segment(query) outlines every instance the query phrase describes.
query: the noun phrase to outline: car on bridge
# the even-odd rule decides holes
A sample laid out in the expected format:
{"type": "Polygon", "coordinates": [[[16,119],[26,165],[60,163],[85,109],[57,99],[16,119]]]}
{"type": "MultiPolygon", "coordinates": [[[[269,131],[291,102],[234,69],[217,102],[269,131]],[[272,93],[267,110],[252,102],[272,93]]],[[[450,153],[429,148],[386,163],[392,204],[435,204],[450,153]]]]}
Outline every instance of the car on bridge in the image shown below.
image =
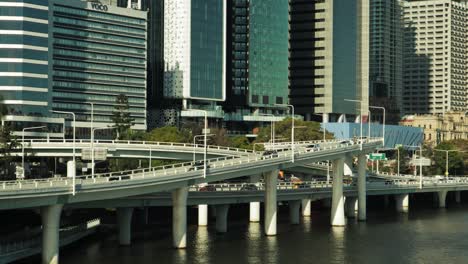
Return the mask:
{"type": "Polygon", "coordinates": [[[254,191],[258,190],[258,188],[255,184],[251,183],[249,185],[249,183],[247,184],[243,184],[243,186],[239,189],[242,191],[254,191]]]}
{"type": "Polygon", "coordinates": [[[316,151],[320,150],[320,145],[318,144],[308,144],[310,145],[306,145],[304,148],[308,151],[316,151]]]}
{"type": "Polygon", "coordinates": [[[278,157],[278,152],[275,150],[267,150],[263,152],[262,156],[265,157],[270,157],[274,158],[278,157]]]}
{"type": "MultiPolygon", "coordinates": [[[[195,161],[189,169],[189,171],[199,170],[203,170],[204,168],[204,160],[199,160],[195,161]]],[[[210,168],[210,164],[208,162],[206,165],[206,169],[209,169],[210,168]]]]}

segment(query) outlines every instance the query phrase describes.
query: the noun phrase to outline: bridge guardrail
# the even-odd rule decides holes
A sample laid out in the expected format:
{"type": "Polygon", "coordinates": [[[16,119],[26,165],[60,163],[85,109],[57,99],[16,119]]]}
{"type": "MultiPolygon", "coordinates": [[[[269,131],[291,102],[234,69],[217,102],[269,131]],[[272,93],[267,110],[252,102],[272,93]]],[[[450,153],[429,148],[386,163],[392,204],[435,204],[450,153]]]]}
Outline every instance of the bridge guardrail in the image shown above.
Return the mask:
{"type": "MultiPolygon", "coordinates": [[[[185,173],[191,171],[203,171],[205,165],[195,162],[184,162],[175,164],[155,167],[124,171],[106,173],[91,175],[85,175],[76,177],[76,184],[88,184],[105,183],[113,181],[119,181],[137,179],[143,179],[146,177],[152,177],[172,175],[176,175],[179,173],[185,173]],[[146,173],[150,175],[145,176],[146,173]]],[[[280,150],[268,156],[263,156],[259,153],[252,153],[249,155],[237,157],[231,156],[215,158],[207,160],[207,168],[222,168],[227,166],[240,165],[255,162],[262,160],[283,159],[288,159],[291,155],[291,150],[280,150]]],[[[20,180],[2,182],[2,190],[32,189],[53,188],[67,187],[71,193],[72,188],[71,184],[72,178],[46,178],[48,179],[20,180]]],[[[360,145],[352,142],[345,144],[337,144],[317,149],[300,149],[294,152],[294,155],[337,149],[346,148],[350,146],[360,145]]],[[[369,140],[370,143],[379,140],[369,140]]]]}

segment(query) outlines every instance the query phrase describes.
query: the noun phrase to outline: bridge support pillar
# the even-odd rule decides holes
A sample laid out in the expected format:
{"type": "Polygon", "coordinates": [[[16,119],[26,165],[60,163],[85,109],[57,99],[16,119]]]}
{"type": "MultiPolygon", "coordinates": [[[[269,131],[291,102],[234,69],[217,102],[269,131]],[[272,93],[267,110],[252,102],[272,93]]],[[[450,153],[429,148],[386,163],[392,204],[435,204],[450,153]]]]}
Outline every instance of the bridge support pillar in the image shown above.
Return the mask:
{"type": "Polygon", "coordinates": [[[300,214],[300,210],[301,200],[296,200],[292,201],[288,201],[289,205],[290,223],[294,225],[301,223],[299,218],[300,214]]]}
{"type": "Polygon", "coordinates": [[[182,187],[177,189],[172,192],[173,208],[173,244],[175,248],[186,248],[186,236],[187,218],[187,214],[186,203],[187,205],[188,187],[182,187]]]}
{"type": "Polygon", "coordinates": [[[366,221],[367,216],[366,215],[367,208],[366,201],[366,167],[367,159],[365,155],[361,153],[358,157],[358,180],[357,184],[358,190],[358,220],[361,221],[366,221]]]}
{"type": "Polygon", "coordinates": [[[344,161],[343,171],[343,175],[351,175],[353,174],[352,170],[353,166],[353,157],[350,155],[346,155],[346,157],[344,161]]]}
{"type": "Polygon", "coordinates": [[[41,212],[42,224],[43,228],[42,233],[42,264],[55,264],[59,263],[59,237],[60,217],[63,206],[61,203],[57,205],[52,205],[41,207],[40,212],[41,212]]]}
{"type": "Polygon", "coordinates": [[[268,236],[273,236],[277,234],[277,183],[278,171],[276,170],[265,173],[264,172],[265,192],[265,204],[264,208],[265,212],[264,217],[264,224],[265,234],[268,236]]]}
{"type": "Polygon", "coordinates": [[[358,199],[355,197],[346,197],[345,203],[346,215],[347,217],[352,218],[356,217],[356,211],[358,208],[358,199]]]}
{"type": "Polygon", "coordinates": [[[208,205],[206,204],[202,204],[198,205],[198,225],[201,226],[207,226],[208,224],[208,205]]]}
{"type": "Polygon", "coordinates": [[[455,191],[455,201],[457,204],[461,203],[461,191],[455,191]]]}
{"type": "Polygon", "coordinates": [[[334,169],[333,174],[332,200],[331,217],[331,226],[345,226],[344,206],[343,185],[343,177],[344,159],[342,158],[333,161],[333,167],[334,169]]]}
{"type": "Polygon", "coordinates": [[[303,199],[302,202],[302,215],[308,217],[312,216],[311,215],[311,199],[303,199]]]}
{"type": "Polygon", "coordinates": [[[406,194],[395,195],[396,208],[397,212],[406,213],[408,212],[409,208],[409,196],[410,195],[406,194]]]}
{"type": "Polygon", "coordinates": [[[216,221],[216,231],[220,233],[224,233],[227,232],[227,220],[229,205],[227,204],[223,204],[221,205],[216,205],[217,216],[216,221]]]}
{"type": "Polygon", "coordinates": [[[260,202],[250,202],[250,206],[249,211],[250,215],[249,216],[249,221],[252,222],[259,222],[260,220],[260,202]]]}
{"type": "Polygon", "coordinates": [[[447,191],[443,190],[445,191],[439,191],[438,194],[438,198],[439,208],[444,208],[446,207],[446,203],[447,191]]]}
{"type": "Polygon", "coordinates": [[[118,207],[117,210],[118,234],[119,232],[119,244],[122,245],[130,245],[131,243],[131,225],[133,210],[133,208],[127,207],[118,207]]]}

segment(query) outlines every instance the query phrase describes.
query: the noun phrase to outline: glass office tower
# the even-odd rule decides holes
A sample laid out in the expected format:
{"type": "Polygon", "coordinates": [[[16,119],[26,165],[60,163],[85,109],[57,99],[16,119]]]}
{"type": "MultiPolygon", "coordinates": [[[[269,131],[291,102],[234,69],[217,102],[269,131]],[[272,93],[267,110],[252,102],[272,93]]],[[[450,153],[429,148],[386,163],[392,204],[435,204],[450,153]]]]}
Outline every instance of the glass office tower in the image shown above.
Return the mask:
{"type": "Polygon", "coordinates": [[[230,121],[232,129],[246,129],[254,124],[249,124],[244,121],[256,122],[284,119],[285,108],[276,104],[287,104],[288,88],[288,3],[281,0],[268,1],[254,0],[230,0],[228,4],[227,43],[228,41],[227,64],[227,100],[225,104],[226,121],[230,121]],[[276,117],[269,117],[263,115],[273,115],[276,117]],[[236,123],[243,120],[243,123],[236,123]]]}
{"type": "MultiPolygon", "coordinates": [[[[49,48],[48,44],[49,30],[49,5],[48,1],[23,0],[25,1],[0,1],[0,94],[2,103],[6,106],[7,111],[1,123],[11,125],[14,131],[20,131],[25,127],[39,126],[46,123],[52,136],[60,130],[59,126],[63,123],[63,119],[57,118],[50,118],[51,100],[48,82],[49,72],[49,48]]],[[[26,135],[32,134],[34,132],[27,132],[26,135]]]]}
{"type": "Polygon", "coordinates": [[[111,118],[117,96],[124,93],[129,99],[131,117],[135,119],[133,129],[146,129],[146,68],[147,12],[125,9],[96,2],[51,0],[49,1],[0,1],[0,33],[0,95],[9,112],[1,121],[12,124],[17,132],[24,127],[46,125],[50,136],[61,136],[64,119],[70,120],[72,115],[52,114],[51,110],[75,112],[77,121],[76,125],[78,136],[89,137],[92,114],[95,127],[112,125],[111,118]]]}
{"type": "Polygon", "coordinates": [[[314,113],[325,114],[325,120],[336,120],[344,114],[355,115],[362,113],[367,117],[369,80],[369,0],[348,1],[344,0],[330,0],[316,1],[312,4],[308,1],[290,0],[290,61],[291,65],[290,72],[290,95],[291,101],[298,109],[297,113],[304,115],[306,120],[312,120],[314,113]],[[343,101],[349,99],[362,101],[362,104],[343,101]]]}
{"type": "Polygon", "coordinates": [[[53,38],[51,45],[52,53],[51,86],[53,90],[53,110],[76,112],[77,126],[89,130],[92,109],[94,124],[107,126],[112,124],[111,118],[117,96],[122,93],[127,96],[135,129],[146,129],[146,64],[147,16],[146,12],[121,8],[90,2],[73,1],[65,4],[59,0],[51,0],[50,25],[53,38]]]}
{"type": "Polygon", "coordinates": [[[225,50],[225,5],[223,1],[213,0],[198,1],[194,0],[165,0],[164,5],[164,95],[172,104],[166,107],[173,110],[174,115],[181,115],[170,120],[176,120],[180,117],[185,118],[194,118],[203,117],[204,113],[195,109],[205,109],[211,118],[223,118],[223,113],[218,103],[225,100],[225,68],[224,64],[225,50]]]}

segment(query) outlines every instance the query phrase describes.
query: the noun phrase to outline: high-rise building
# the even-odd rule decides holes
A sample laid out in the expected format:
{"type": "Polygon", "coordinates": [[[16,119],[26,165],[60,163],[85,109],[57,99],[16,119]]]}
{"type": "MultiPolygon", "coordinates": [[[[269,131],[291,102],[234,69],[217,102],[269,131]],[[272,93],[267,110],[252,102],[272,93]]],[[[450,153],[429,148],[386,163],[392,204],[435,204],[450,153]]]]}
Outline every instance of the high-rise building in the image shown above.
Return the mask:
{"type": "Polygon", "coordinates": [[[198,110],[204,110],[210,118],[222,119],[224,115],[220,103],[226,99],[225,78],[225,45],[226,5],[224,1],[212,0],[199,1],[195,0],[164,0],[164,7],[163,23],[164,31],[164,80],[163,89],[164,105],[160,111],[158,125],[178,124],[181,119],[194,119],[204,117],[204,112],[198,110]]]}
{"type": "Polygon", "coordinates": [[[227,8],[227,58],[226,62],[227,68],[226,77],[227,98],[224,107],[226,114],[225,119],[228,123],[228,129],[244,131],[253,127],[258,122],[284,119],[285,107],[280,105],[287,104],[288,90],[288,3],[282,0],[263,1],[259,0],[229,0],[227,8]],[[263,115],[274,115],[269,117],[263,115]]]}
{"type": "Polygon", "coordinates": [[[291,103],[297,108],[296,112],[304,116],[306,120],[315,119],[314,114],[325,114],[325,121],[337,119],[344,114],[358,115],[362,112],[367,117],[368,107],[369,73],[369,0],[350,1],[346,0],[322,0],[318,1],[290,0],[290,63],[289,86],[291,103]],[[363,103],[348,102],[344,99],[358,100],[363,103]]]}
{"type": "Polygon", "coordinates": [[[405,24],[404,41],[404,73],[403,112],[409,114],[443,114],[449,111],[466,111],[468,103],[468,83],[467,79],[468,73],[468,46],[467,42],[468,36],[468,6],[467,1],[434,0],[430,1],[404,1],[404,20],[405,24]]]}
{"type": "MultiPolygon", "coordinates": [[[[386,123],[398,124],[402,107],[403,71],[403,7],[402,0],[370,0],[370,63],[369,70],[370,76],[369,99],[369,105],[385,107],[386,111],[386,123]]],[[[383,116],[382,111],[372,111],[372,120],[382,120],[383,116]]]]}
{"type": "Polygon", "coordinates": [[[71,112],[76,114],[76,124],[78,136],[89,136],[92,115],[94,126],[104,126],[111,125],[111,118],[117,96],[123,94],[128,97],[130,114],[134,120],[133,129],[146,129],[146,70],[147,12],[129,10],[97,2],[48,0],[50,1],[24,1],[17,2],[0,2],[2,17],[1,29],[0,48],[0,65],[5,62],[4,72],[0,75],[1,95],[10,112],[3,120],[12,123],[17,131],[33,124],[48,124],[49,131],[56,132],[58,124],[62,124],[64,116],[69,120],[71,116],[64,114],[51,114],[51,110],[71,112]],[[59,116],[63,118],[51,118],[59,116]]]}
{"type": "MultiPolygon", "coordinates": [[[[52,100],[51,94],[52,90],[49,85],[49,66],[50,62],[49,51],[49,5],[47,1],[37,1],[25,0],[23,1],[0,1],[0,94],[2,102],[7,108],[7,112],[2,121],[12,126],[13,130],[20,131],[25,127],[39,126],[45,123],[48,124],[50,136],[58,136],[52,132],[60,132],[60,127],[63,122],[62,118],[52,118],[50,113],[52,100]]],[[[30,135],[34,131],[28,131],[25,135],[30,135]]]]}

